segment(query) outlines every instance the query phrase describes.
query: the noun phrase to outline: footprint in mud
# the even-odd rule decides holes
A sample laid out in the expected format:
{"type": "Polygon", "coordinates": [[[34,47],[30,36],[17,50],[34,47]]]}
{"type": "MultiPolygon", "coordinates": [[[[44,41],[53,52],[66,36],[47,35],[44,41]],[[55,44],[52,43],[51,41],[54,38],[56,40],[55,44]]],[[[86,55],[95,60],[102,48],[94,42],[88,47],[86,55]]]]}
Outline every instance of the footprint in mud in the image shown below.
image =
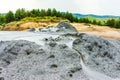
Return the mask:
{"type": "Polygon", "coordinates": [[[0,77],[0,80],[5,80],[4,77],[0,77]]]}
{"type": "MultiPolygon", "coordinates": [[[[0,74],[2,74],[2,70],[3,70],[0,66],[0,74]]],[[[4,80],[4,77],[0,77],[0,80],[4,80]]]]}
{"type": "Polygon", "coordinates": [[[2,68],[0,68],[0,75],[2,72],[2,68]]]}

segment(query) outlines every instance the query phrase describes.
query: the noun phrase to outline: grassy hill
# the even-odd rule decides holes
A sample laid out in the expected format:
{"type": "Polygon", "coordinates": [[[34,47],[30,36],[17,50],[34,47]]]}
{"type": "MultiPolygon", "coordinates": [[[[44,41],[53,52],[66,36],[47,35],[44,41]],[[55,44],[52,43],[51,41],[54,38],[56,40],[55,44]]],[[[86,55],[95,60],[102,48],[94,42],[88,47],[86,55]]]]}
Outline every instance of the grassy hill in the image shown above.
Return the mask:
{"type": "Polygon", "coordinates": [[[49,26],[53,26],[54,23],[57,23],[61,21],[61,20],[68,21],[69,21],[69,20],[59,17],[54,17],[56,16],[53,17],[49,16],[46,16],[42,17],[26,17],[18,21],[14,21],[6,24],[3,26],[2,25],[0,29],[2,30],[9,31],[19,31],[26,30],[32,28],[40,28],[49,26]]]}
{"type": "Polygon", "coordinates": [[[67,20],[73,23],[75,22],[76,23],[82,23],[91,24],[103,26],[108,26],[116,28],[120,28],[120,21],[119,16],[102,16],[90,14],[89,15],[75,14],[68,12],[62,12],[58,11],[55,9],[50,9],[50,8],[47,10],[43,9],[39,10],[41,9],[33,9],[29,11],[26,10],[22,8],[22,9],[15,10],[17,11],[14,13],[11,11],[10,11],[7,13],[0,14],[0,30],[2,27],[2,30],[8,30],[11,28],[8,28],[8,26],[10,27],[16,26],[18,27],[14,30],[21,30],[23,29],[19,29],[19,25],[23,23],[30,22],[42,22],[40,23],[44,22],[48,23],[51,22],[55,23],[60,21],[61,20],[67,20]],[[14,26],[9,25],[11,26],[8,25],[11,24],[14,26]]]}
{"type": "Polygon", "coordinates": [[[120,16],[108,15],[100,15],[88,14],[84,15],[86,14],[74,13],[73,14],[74,16],[80,18],[84,18],[90,16],[88,17],[99,18],[120,18],[120,16]]]}

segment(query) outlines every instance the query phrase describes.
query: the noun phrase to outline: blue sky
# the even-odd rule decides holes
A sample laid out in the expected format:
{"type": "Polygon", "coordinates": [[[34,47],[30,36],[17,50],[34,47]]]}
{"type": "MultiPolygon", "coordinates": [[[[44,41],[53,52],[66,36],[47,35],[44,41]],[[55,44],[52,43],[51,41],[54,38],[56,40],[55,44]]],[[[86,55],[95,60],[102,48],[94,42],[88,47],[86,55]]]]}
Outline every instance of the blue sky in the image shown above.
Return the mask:
{"type": "Polygon", "coordinates": [[[30,10],[34,8],[44,9],[51,8],[56,8],[57,10],[64,11],[69,11],[75,13],[90,14],[105,15],[116,15],[120,16],[120,0],[1,0],[0,3],[0,13],[4,13],[9,11],[10,10],[14,11],[19,8],[24,8],[28,10],[30,10]]]}

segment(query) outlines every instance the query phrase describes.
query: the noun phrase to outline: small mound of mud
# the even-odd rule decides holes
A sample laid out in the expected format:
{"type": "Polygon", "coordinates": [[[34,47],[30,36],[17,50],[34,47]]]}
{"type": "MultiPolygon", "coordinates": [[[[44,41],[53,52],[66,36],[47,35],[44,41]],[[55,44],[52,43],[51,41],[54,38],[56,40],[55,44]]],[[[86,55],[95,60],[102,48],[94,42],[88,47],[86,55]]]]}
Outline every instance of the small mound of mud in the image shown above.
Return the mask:
{"type": "Polygon", "coordinates": [[[37,54],[39,52],[39,48],[40,46],[35,44],[34,42],[30,42],[23,40],[19,40],[21,41],[1,41],[0,44],[0,67],[5,67],[11,64],[11,62],[15,60],[16,59],[18,55],[23,55],[21,56],[27,55],[34,54],[32,53],[37,54]]]}
{"type": "Polygon", "coordinates": [[[61,31],[67,32],[65,31],[70,32],[79,32],[73,27],[75,26],[72,26],[69,22],[61,21],[56,27],[61,31]]]}
{"type": "Polygon", "coordinates": [[[37,29],[34,28],[31,28],[27,31],[32,32],[33,32],[37,29]]]}
{"type": "Polygon", "coordinates": [[[38,30],[41,32],[48,32],[61,33],[77,33],[78,31],[73,27],[75,26],[73,26],[68,22],[62,21],[55,27],[51,26],[44,28],[38,30]]]}
{"type": "Polygon", "coordinates": [[[89,80],[85,74],[83,73],[81,65],[79,64],[80,62],[80,58],[79,54],[75,53],[77,52],[73,50],[68,47],[67,48],[65,44],[59,44],[52,42],[47,43],[49,44],[45,44],[45,46],[42,46],[35,44],[36,43],[20,40],[16,41],[6,41],[0,42],[0,47],[1,51],[0,56],[0,67],[1,67],[4,69],[0,71],[1,72],[0,76],[3,76],[0,78],[4,78],[4,80],[44,80],[80,80],[78,79],[82,80],[82,78],[84,78],[83,80],[89,80]]]}
{"type": "Polygon", "coordinates": [[[73,47],[81,52],[84,57],[85,61],[85,65],[91,68],[91,69],[107,75],[113,78],[119,77],[120,79],[120,61],[119,63],[120,59],[120,42],[118,41],[111,40],[100,38],[101,37],[92,36],[85,34],[80,37],[81,38],[76,39],[73,43],[73,47]]]}

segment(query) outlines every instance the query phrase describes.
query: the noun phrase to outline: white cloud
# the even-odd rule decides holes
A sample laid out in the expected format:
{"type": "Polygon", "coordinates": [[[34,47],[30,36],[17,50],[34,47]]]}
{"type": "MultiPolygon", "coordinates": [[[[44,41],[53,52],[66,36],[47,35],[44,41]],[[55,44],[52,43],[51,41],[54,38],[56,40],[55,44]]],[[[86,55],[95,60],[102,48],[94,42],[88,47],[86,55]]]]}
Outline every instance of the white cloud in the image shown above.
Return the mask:
{"type": "Polygon", "coordinates": [[[19,8],[23,8],[30,9],[38,7],[36,6],[36,2],[33,0],[28,0],[30,1],[24,0],[2,0],[0,3],[0,12],[8,12],[10,10],[14,11],[19,8]]]}
{"type": "Polygon", "coordinates": [[[104,14],[103,15],[107,14],[112,15],[120,15],[120,4],[119,6],[120,2],[119,0],[83,0],[85,1],[80,0],[76,0],[76,3],[79,8],[78,12],[80,12],[88,14],[102,14],[100,15],[104,14]]]}
{"type": "Polygon", "coordinates": [[[79,1],[81,0],[76,0],[76,5],[78,6],[79,10],[79,12],[86,13],[86,14],[91,13],[95,13],[99,11],[99,6],[97,1],[95,0],[87,0],[81,1],[83,0],[79,1]]]}
{"type": "Polygon", "coordinates": [[[10,10],[14,11],[19,8],[24,8],[29,9],[38,8],[42,9],[43,8],[47,9],[48,8],[56,8],[57,10],[64,11],[68,11],[76,13],[91,14],[99,14],[103,15],[101,14],[106,15],[104,14],[108,15],[106,14],[113,15],[120,15],[120,0],[1,0],[0,3],[0,13],[3,12],[8,12],[10,10]]]}

